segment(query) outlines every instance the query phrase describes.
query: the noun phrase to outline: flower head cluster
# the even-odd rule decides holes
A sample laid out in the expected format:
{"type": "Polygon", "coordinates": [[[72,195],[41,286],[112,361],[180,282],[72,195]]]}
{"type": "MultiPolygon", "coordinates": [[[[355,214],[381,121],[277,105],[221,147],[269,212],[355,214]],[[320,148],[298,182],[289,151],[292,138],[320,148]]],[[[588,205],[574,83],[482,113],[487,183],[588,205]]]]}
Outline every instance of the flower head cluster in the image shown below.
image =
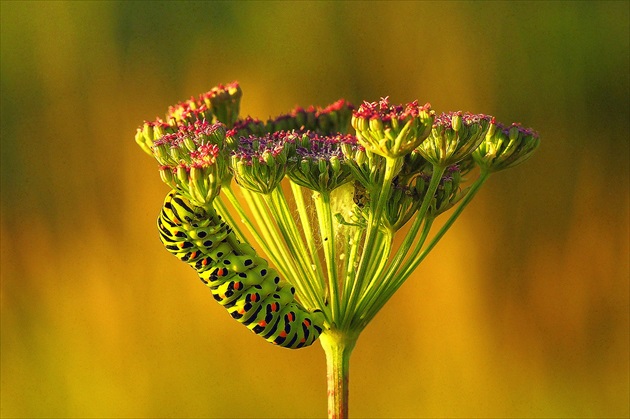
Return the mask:
{"type": "Polygon", "coordinates": [[[232,126],[238,115],[242,93],[237,81],[224,86],[220,84],[209,91],[198,96],[169,107],[165,119],[159,118],[153,121],[145,121],[143,125],[137,129],[135,139],[137,143],[147,154],[152,155],[153,143],[166,134],[176,133],[181,127],[199,122],[197,121],[221,122],[228,127],[232,126]]]}
{"type": "Polygon", "coordinates": [[[224,149],[226,142],[226,133],[225,126],[221,123],[211,123],[205,120],[198,120],[194,122],[184,125],[179,125],[176,131],[167,133],[162,136],[153,143],[152,148],[153,154],[160,164],[170,166],[181,164],[192,165],[192,153],[197,151],[199,147],[209,144],[216,146],[219,149],[224,149]]]}
{"type": "Polygon", "coordinates": [[[236,138],[247,137],[251,135],[263,136],[269,132],[265,123],[259,119],[248,116],[243,119],[238,119],[234,124],[232,128],[227,131],[227,135],[236,138]]]}
{"type": "Polygon", "coordinates": [[[418,150],[426,160],[441,167],[447,167],[460,161],[468,156],[478,147],[487,131],[491,122],[492,117],[485,115],[460,112],[453,112],[443,113],[436,117],[428,139],[419,146],[418,150]]]}
{"type": "Polygon", "coordinates": [[[391,105],[387,97],[377,102],[364,102],[353,114],[351,122],[356,131],[358,141],[368,150],[388,158],[397,158],[409,153],[419,145],[428,136],[434,117],[434,113],[428,103],[422,106],[416,101],[403,105],[391,105]]]}
{"type": "Polygon", "coordinates": [[[516,166],[529,158],[540,144],[540,138],[538,133],[531,129],[522,127],[518,122],[506,127],[500,123],[493,122],[492,126],[478,148],[473,152],[472,156],[475,162],[480,165],[483,169],[494,172],[516,166]]]}
{"type": "Polygon", "coordinates": [[[236,137],[245,136],[252,134],[263,135],[261,134],[283,131],[293,131],[302,132],[309,131],[325,135],[332,134],[347,133],[350,125],[350,119],[354,106],[343,98],[323,108],[312,106],[305,108],[297,107],[285,114],[279,115],[273,119],[269,119],[265,122],[248,116],[244,119],[237,120],[228,134],[236,137]]]}
{"type": "Polygon", "coordinates": [[[228,128],[232,127],[238,118],[240,109],[240,102],[242,95],[242,91],[237,81],[224,85],[220,84],[213,88],[208,92],[201,95],[199,100],[204,103],[207,108],[211,109],[217,120],[224,123],[228,128]]]}
{"type": "MultiPolygon", "coordinates": [[[[429,186],[433,172],[433,167],[426,161],[422,164],[415,165],[415,170],[405,165],[392,182],[392,187],[383,212],[383,228],[395,232],[404,226],[412,217],[416,213],[428,192],[429,186]]],[[[437,188],[430,202],[427,213],[431,217],[435,217],[453,207],[465,195],[460,186],[464,179],[463,175],[470,170],[470,163],[463,166],[457,164],[447,167],[441,177],[437,188]]],[[[355,201],[357,205],[350,223],[362,225],[367,221],[371,210],[371,197],[368,189],[359,182],[355,182],[355,201]],[[357,195],[361,196],[360,200],[356,199],[357,195]]],[[[418,161],[423,161],[421,156],[418,161]]]]}
{"type": "Polygon", "coordinates": [[[151,156],[153,156],[153,151],[152,149],[154,142],[166,134],[177,132],[177,126],[168,123],[157,117],[155,121],[145,121],[143,125],[137,129],[135,137],[136,142],[145,152],[151,156]]]}
{"type": "Polygon", "coordinates": [[[358,147],[356,137],[351,135],[321,135],[314,132],[306,132],[298,135],[295,144],[295,152],[291,159],[291,168],[288,173],[289,177],[296,183],[307,188],[321,192],[329,192],[351,179],[351,170],[342,151],[342,146],[353,148],[358,147]]]}
{"type": "Polygon", "coordinates": [[[178,190],[200,206],[208,205],[218,194],[222,183],[230,178],[224,159],[220,157],[225,145],[225,126],[221,123],[212,124],[204,120],[198,120],[193,123],[178,126],[177,131],[165,134],[154,142],[151,150],[154,156],[159,163],[162,180],[174,189],[178,190]]]}
{"type": "Polygon", "coordinates": [[[350,127],[352,113],[355,107],[344,99],[339,99],[339,100],[322,109],[318,109],[316,116],[317,124],[315,131],[326,134],[334,134],[338,133],[343,134],[347,134],[350,127]]]}
{"type": "Polygon", "coordinates": [[[391,230],[397,230],[415,213],[427,194],[433,171],[443,172],[438,184],[433,183],[434,193],[426,214],[432,217],[452,207],[463,196],[460,186],[464,175],[477,165],[487,172],[493,172],[514,166],[529,158],[540,142],[538,134],[517,124],[506,126],[497,122],[491,116],[458,111],[436,115],[429,104],[421,105],[416,101],[394,106],[387,97],[374,102],[365,102],[357,109],[343,98],[325,107],[297,107],[285,114],[263,121],[252,117],[238,118],[242,92],[238,82],[215,87],[203,94],[169,107],[165,118],[145,123],[137,131],[136,140],[143,150],[158,160],[163,180],[172,187],[184,192],[198,203],[208,204],[219,193],[220,187],[234,177],[239,185],[254,192],[267,194],[275,190],[286,175],[296,184],[325,194],[348,182],[353,182],[361,198],[357,207],[363,218],[368,215],[380,194],[384,225],[391,230]],[[392,187],[383,189],[383,174],[388,169],[392,187]],[[357,135],[346,134],[351,125],[357,135]]]}
{"type": "Polygon", "coordinates": [[[213,115],[211,109],[202,100],[203,95],[198,98],[191,97],[189,100],[182,102],[168,108],[167,119],[170,125],[175,126],[182,124],[190,123],[199,120],[207,120],[212,121],[212,117],[213,115]]]}
{"type": "Polygon", "coordinates": [[[286,174],[289,154],[294,147],[296,133],[281,131],[260,136],[254,135],[239,138],[237,149],[232,152],[230,160],[235,179],[240,186],[258,193],[267,194],[274,190],[286,174]]]}

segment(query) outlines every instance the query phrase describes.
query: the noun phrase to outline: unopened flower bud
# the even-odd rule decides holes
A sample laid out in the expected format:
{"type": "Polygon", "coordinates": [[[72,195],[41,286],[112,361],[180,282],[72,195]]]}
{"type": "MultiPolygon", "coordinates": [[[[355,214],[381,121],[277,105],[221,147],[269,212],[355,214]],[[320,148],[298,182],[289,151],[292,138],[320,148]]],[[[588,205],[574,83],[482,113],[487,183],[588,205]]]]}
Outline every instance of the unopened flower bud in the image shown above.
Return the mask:
{"type": "Polygon", "coordinates": [[[164,183],[170,186],[174,183],[174,179],[172,169],[169,167],[162,167],[159,172],[161,178],[164,183]]]}
{"type": "Polygon", "coordinates": [[[178,180],[182,183],[188,183],[189,178],[187,168],[184,166],[178,166],[176,170],[176,176],[178,180]]]}
{"type": "Polygon", "coordinates": [[[197,146],[193,140],[189,137],[185,137],[183,140],[184,145],[185,145],[188,150],[189,151],[193,151],[197,149],[197,146]]]}
{"type": "Polygon", "coordinates": [[[330,164],[333,171],[333,172],[338,173],[341,169],[341,162],[338,156],[332,156],[330,159],[330,164]]]}
{"type": "Polygon", "coordinates": [[[198,181],[202,178],[204,174],[202,169],[199,167],[194,167],[194,166],[190,168],[190,178],[193,182],[197,182],[198,181]]]}
{"type": "Polygon", "coordinates": [[[462,125],[462,118],[461,113],[454,113],[452,117],[452,129],[457,132],[458,131],[461,129],[462,125]]]}

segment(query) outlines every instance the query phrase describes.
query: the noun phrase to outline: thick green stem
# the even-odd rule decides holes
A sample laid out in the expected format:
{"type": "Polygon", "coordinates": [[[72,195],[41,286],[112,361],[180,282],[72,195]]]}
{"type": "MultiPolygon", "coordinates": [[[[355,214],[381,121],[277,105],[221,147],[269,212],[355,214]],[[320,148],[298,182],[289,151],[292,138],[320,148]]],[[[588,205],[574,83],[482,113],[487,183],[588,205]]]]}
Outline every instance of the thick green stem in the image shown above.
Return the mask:
{"type": "Polygon", "coordinates": [[[320,336],[320,341],[326,355],[327,369],[328,419],[346,419],[348,416],[349,362],[352,351],[356,343],[358,337],[358,333],[336,330],[329,330],[320,336]]]}

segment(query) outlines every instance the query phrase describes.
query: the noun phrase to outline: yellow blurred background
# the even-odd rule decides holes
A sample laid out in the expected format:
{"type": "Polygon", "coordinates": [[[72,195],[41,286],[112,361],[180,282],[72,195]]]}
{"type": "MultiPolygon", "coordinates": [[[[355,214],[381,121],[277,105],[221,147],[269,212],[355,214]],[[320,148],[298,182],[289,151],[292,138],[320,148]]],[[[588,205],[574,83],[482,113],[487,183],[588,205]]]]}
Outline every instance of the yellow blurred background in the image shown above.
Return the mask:
{"type": "Polygon", "coordinates": [[[155,163],[134,143],[135,128],[145,120],[164,115],[167,106],[236,79],[243,88],[242,114],[265,118],[301,105],[327,105],[342,96],[356,104],[389,95],[393,102],[429,101],[437,111],[460,110],[491,114],[507,124],[517,120],[540,131],[543,145],[525,165],[493,176],[443,241],[362,334],[351,360],[350,415],[358,417],[629,417],[629,2],[1,2],[1,277],[1,416],[8,417],[325,417],[325,358],[318,344],[296,352],[273,347],[232,320],[189,269],[162,249],[154,223],[167,188],[160,182],[155,163]]]}

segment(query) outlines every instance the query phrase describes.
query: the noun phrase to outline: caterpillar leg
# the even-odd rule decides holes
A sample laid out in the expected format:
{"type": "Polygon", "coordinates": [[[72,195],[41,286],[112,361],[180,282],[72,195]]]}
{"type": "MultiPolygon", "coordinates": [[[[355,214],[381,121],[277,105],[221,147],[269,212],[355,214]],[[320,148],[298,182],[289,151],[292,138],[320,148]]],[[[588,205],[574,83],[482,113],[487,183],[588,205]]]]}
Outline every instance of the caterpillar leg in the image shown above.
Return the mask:
{"type": "Polygon", "coordinates": [[[276,271],[247,244],[239,242],[229,225],[213,211],[197,207],[172,190],[167,196],[157,222],[160,239],[167,250],[194,269],[202,280],[210,289],[216,301],[227,309],[231,316],[257,334],[273,344],[288,348],[295,349],[311,345],[323,331],[324,315],[320,310],[309,311],[296,301],[294,288],[281,280],[276,271]]]}

